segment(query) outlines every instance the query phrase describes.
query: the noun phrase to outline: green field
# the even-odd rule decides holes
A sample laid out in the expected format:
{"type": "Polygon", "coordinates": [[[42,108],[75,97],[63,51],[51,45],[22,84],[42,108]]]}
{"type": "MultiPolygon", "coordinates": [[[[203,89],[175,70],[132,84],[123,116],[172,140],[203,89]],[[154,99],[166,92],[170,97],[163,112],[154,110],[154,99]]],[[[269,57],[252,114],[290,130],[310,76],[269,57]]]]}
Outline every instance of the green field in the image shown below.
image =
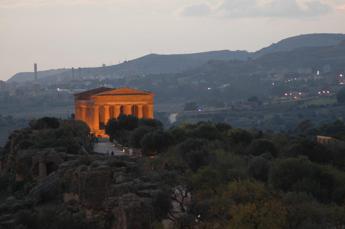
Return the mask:
{"type": "Polygon", "coordinates": [[[333,105],[337,103],[337,101],[335,97],[323,97],[321,98],[315,98],[308,100],[303,101],[300,105],[301,108],[304,108],[310,106],[318,106],[333,105]]]}

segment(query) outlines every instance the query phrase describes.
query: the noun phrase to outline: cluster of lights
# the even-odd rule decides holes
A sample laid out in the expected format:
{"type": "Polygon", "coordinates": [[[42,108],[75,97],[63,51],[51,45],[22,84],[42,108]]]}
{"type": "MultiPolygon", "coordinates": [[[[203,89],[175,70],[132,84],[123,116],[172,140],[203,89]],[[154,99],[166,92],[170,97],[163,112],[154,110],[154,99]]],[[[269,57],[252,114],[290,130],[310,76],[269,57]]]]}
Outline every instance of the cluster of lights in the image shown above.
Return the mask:
{"type": "MultiPolygon", "coordinates": [[[[283,95],[288,96],[292,96],[297,94],[295,93],[293,93],[289,92],[291,93],[286,93],[283,95]]],[[[301,96],[303,93],[302,92],[298,92],[297,95],[301,96]]],[[[296,96],[295,95],[295,97],[296,97],[296,96]]]]}
{"type": "Polygon", "coordinates": [[[328,90],[323,90],[318,92],[319,95],[330,94],[330,91],[328,90]]]}
{"type": "Polygon", "coordinates": [[[284,82],[287,82],[297,81],[297,80],[296,76],[295,78],[289,79],[284,82]]]}

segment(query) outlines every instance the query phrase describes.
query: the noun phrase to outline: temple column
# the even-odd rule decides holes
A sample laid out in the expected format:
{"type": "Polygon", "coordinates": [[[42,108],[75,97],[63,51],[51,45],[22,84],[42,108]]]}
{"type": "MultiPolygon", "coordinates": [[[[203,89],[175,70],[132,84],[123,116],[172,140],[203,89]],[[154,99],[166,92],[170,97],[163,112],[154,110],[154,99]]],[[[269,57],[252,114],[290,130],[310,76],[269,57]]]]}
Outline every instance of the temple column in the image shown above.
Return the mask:
{"type": "Polygon", "coordinates": [[[86,116],[86,108],[82,106],[80,106],[79,109],[78,120],[79,120],[83,121],[87,123],[86,116]]]}
{"type": "Polygon", "coordinates": [[[148,117],[149,119],[153,119],[154,118],[153,105],[148,105],[148,117]]]}
{"type": "Polygon", "coordinates": [[[93,114],[92,127],[91,129],[95,130],[99,130],[99,107],[98,105],[94,105],[93,108],[93,114]]]}
{"type": "Polygon", "coordinates": [[[138,118],[141,119],[143,118],[143,105],[139,105],[137,106],[138,110],[138,118]]]}
{"type": "Polygon", "coordinates": [[[106,125],[108,122],[110,118],[110,114],[109,105],[104,105],[104,124],[106,125]]]}
{"type": "Polygon", "coordinates": [[[75,111],[74,118],[75,120],[79,120],[80,118],[79,119],[80,114],[80,110],[78,105],[75,105],[75,111]]]}
{"type": "Polygon", "coordinates": [[[119,117],[120,113],[120,105],[115,105],[114,108],[114,118],[117,119],[119,117]]]}
{"type": "Polygon", "coordinates": [[[124,109],[125,108],[125,110],[124,110],[126,115],[131,115],[132,114],[132,110],[130,109],[132,109],[132,105],[125,105],[124,109]]]}

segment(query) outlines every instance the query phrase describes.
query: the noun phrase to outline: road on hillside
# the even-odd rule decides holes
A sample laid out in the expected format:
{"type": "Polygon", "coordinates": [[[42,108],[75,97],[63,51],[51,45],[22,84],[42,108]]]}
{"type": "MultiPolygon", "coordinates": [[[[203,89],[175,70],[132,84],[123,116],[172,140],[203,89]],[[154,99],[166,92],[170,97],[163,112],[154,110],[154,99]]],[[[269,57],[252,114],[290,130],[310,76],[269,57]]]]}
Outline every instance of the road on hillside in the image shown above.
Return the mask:
{"type": "Polygon", "coordinates": [[[113,143],[109,142],[99,142],[94,144],[94,151],[98,153],[109,155],[112,155],[112,151],[114,156],[119,156],[128,155],[120,149],[116,147],[115,146],[113,143]]]}

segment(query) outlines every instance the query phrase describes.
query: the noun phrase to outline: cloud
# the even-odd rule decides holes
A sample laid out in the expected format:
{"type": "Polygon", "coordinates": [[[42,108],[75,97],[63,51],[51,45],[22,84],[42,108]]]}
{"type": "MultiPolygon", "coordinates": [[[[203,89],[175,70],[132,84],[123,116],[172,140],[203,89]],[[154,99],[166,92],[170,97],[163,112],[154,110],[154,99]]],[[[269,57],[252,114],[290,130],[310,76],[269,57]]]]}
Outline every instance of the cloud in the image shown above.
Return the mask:
{"type": "Polygon", "coordinates": [[[335,8],[338,10],[345,11],[345,4],[341,5],[339,5],[335,8]]]}
{"type": "Polygon", "coordinates": [[[323,2],[322,0],[223,0],[219,6],[212,7],[206,4],[199,4],[188,6],[182,10],[182,15],[187,16],[197,16],[212,15],[231,18],[268,17],[303,17],[318,16],[330,12],[332,9],[331,5],[323,2]]]}
{"type": "Polygon", "coordinates": [[[0,8],[8,8],[29,7],[36,7],[56,5],[79,5],[102,4],[106,4],[116,2],[121,0],[0,0],[0,8]]]}
{"type": "Polygon", "coordinates": [[[181,12],[182,15],[185,16],[205,16],[211,14],[212,10],[208,4],[195,4],[197,5],[193,5],[185,7],[181,12]]]}

